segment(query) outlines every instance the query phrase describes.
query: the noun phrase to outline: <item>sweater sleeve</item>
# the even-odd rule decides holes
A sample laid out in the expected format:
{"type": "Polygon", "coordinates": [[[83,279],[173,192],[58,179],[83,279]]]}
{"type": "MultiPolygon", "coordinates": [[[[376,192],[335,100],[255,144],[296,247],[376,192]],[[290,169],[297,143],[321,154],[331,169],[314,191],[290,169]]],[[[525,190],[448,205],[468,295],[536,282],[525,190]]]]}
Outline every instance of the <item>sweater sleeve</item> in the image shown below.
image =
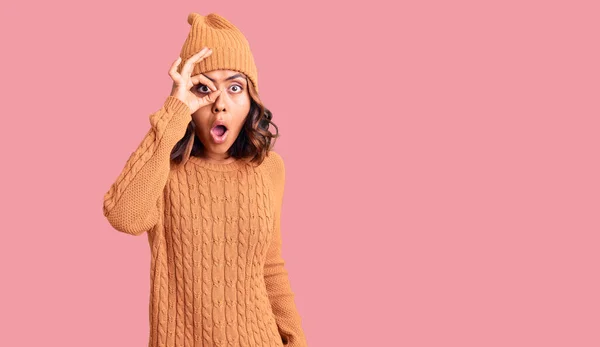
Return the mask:
{"type": "Polygon", "coordinates": [[[307,342],[301,324],[301,318],[295,305],[294,296],[282,256],[281,217],[281,211],[283,200],[283,196],[285,181],[285,169],[283,160],[280,155],[270,150],[269,155],[274,157],[269,159],[268,168],[271,173],[274,191],[275,202],[274,225],[274,233],[268,250],[264,268],[264,278],[268,295],[278,328],[280,334],[284,345],[291,347],[307,347],[307,342]]]}
{"type": "Polygon", "coordinates": [[[184,135],[191,118],[191,111],[187,105],[175,97],[169,95],[160,110],[149,115],[151,127],[137,148],[130,156],[116,180],[104,195],[103,214],[114,229],[128,234],[139,235],[152,229],[158,221],[161,211],[161,201],[170,170],[171,161],[170,157],[173,147],[184,135]]]}

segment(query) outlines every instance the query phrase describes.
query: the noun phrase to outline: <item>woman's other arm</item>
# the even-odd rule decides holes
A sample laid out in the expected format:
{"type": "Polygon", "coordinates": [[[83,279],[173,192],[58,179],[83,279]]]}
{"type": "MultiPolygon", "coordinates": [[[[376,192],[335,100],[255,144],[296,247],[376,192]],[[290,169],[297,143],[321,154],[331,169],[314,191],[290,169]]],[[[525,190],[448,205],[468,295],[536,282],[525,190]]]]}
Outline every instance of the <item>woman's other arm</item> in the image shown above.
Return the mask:
{"type": "Polygon", "coordinates": [[[264,268],[264,278],[269,298],[279,331],[285,346],[296,347],[307,347],[307,342],[301,324],[301,318],[297,310],[294,299],[294,294],[291,287],[281,250],[282,246],[281,229],[281,209],[283,201],[283,197],[285,181],[285,168],[283,160],[277,152],[270,151],[269,155],[274,157],[267,162],[267,167],[271,173],[274,191],[275,201],[275,209],[274,232],[272,240],[268,250],[267,256],[264,268]]]}

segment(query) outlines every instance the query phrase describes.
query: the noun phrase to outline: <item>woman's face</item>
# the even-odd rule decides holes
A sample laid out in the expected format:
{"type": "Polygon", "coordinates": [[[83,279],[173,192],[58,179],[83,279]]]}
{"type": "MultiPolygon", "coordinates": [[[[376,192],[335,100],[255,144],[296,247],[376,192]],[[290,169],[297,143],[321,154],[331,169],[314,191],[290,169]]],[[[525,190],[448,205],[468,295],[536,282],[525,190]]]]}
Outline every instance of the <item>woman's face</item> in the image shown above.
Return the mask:
{"type": "MultiPolygon", "coordinates": [[[[217,89],[221,91],[214,103],[203,106],[191,115],[196,127],[196,133],[205,147],[205,156],[212,159],[221,160],[228,158],[227,152],[237,138],[249,112],[251,103],[248,91],[248,83],[245,75],[237,71],[229,70],[213,70],[202,74],[212,80],[217,89]],[[227,130],[221,135],[222,126],[216,126],[223,123],[227,130]]],[[[200,97],[204,97],[210,93],[209,87],[202,84],[192,86],[192,92],[200,97]]]]}

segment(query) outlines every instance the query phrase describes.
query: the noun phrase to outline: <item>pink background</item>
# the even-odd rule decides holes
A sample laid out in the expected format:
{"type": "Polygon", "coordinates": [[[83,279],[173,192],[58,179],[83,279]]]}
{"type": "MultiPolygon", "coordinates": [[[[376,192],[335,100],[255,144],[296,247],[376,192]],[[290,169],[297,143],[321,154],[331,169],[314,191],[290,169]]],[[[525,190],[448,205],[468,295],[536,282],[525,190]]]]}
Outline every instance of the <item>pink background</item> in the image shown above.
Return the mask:
{"type": "Polygon", "coordinates": [[[597,1],[432,1],[351,3],[347,1],[257,2],[40,1],[3,3],[0,18],[2,40],[3,196],[1,316],[3,346],[145,346],[148,338],[149,250],[146,235],[136,238],[113,230],[102,215],[103,196],[149,128],[148,115],[160,108],[171,89],[168,67],[177,57],[189,29],[188,12],[219,13],[240,27],[250,42],[258,68],[261,94],[282,134],[275,148],[286,161],[287,179],[283,213],[283,250],[309,346],[600,346],[599,219],[600,14],[597,1]]]}

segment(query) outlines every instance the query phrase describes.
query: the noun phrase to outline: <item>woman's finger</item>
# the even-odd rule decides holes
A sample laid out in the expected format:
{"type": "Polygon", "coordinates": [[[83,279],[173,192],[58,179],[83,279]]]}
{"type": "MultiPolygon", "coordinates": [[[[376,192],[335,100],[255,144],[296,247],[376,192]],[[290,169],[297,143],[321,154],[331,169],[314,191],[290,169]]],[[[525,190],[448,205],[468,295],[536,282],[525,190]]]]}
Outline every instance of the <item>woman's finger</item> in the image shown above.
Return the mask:
{"type": "Polygon", "coordinates": [[[189,79],[193,68],[197,62],[212,54],[212,52],[208,47],[204,47],[203,49],[189,58],[184,65],[181,72],[181,76],[185,79],[189,79]]]}
{"type": "Polygon", "coordinates": [[[201,98],[198,98],[198,102],[199,106],[198,108],[202,107],[206,105],[214,103],[221,92],[222,91],[218,90],[213,92],[212,92],[205,96],[201,98]]]}
{"type": "Polygon", "coordinates": [[[181,77],[181,76],[177,71],[177,67],[178,67],[181,60],[181,57],[178,57],[178,59],[172,63],[168,73],[169,75],[173,80],[173,81],[178,82],[181,77]]]}

